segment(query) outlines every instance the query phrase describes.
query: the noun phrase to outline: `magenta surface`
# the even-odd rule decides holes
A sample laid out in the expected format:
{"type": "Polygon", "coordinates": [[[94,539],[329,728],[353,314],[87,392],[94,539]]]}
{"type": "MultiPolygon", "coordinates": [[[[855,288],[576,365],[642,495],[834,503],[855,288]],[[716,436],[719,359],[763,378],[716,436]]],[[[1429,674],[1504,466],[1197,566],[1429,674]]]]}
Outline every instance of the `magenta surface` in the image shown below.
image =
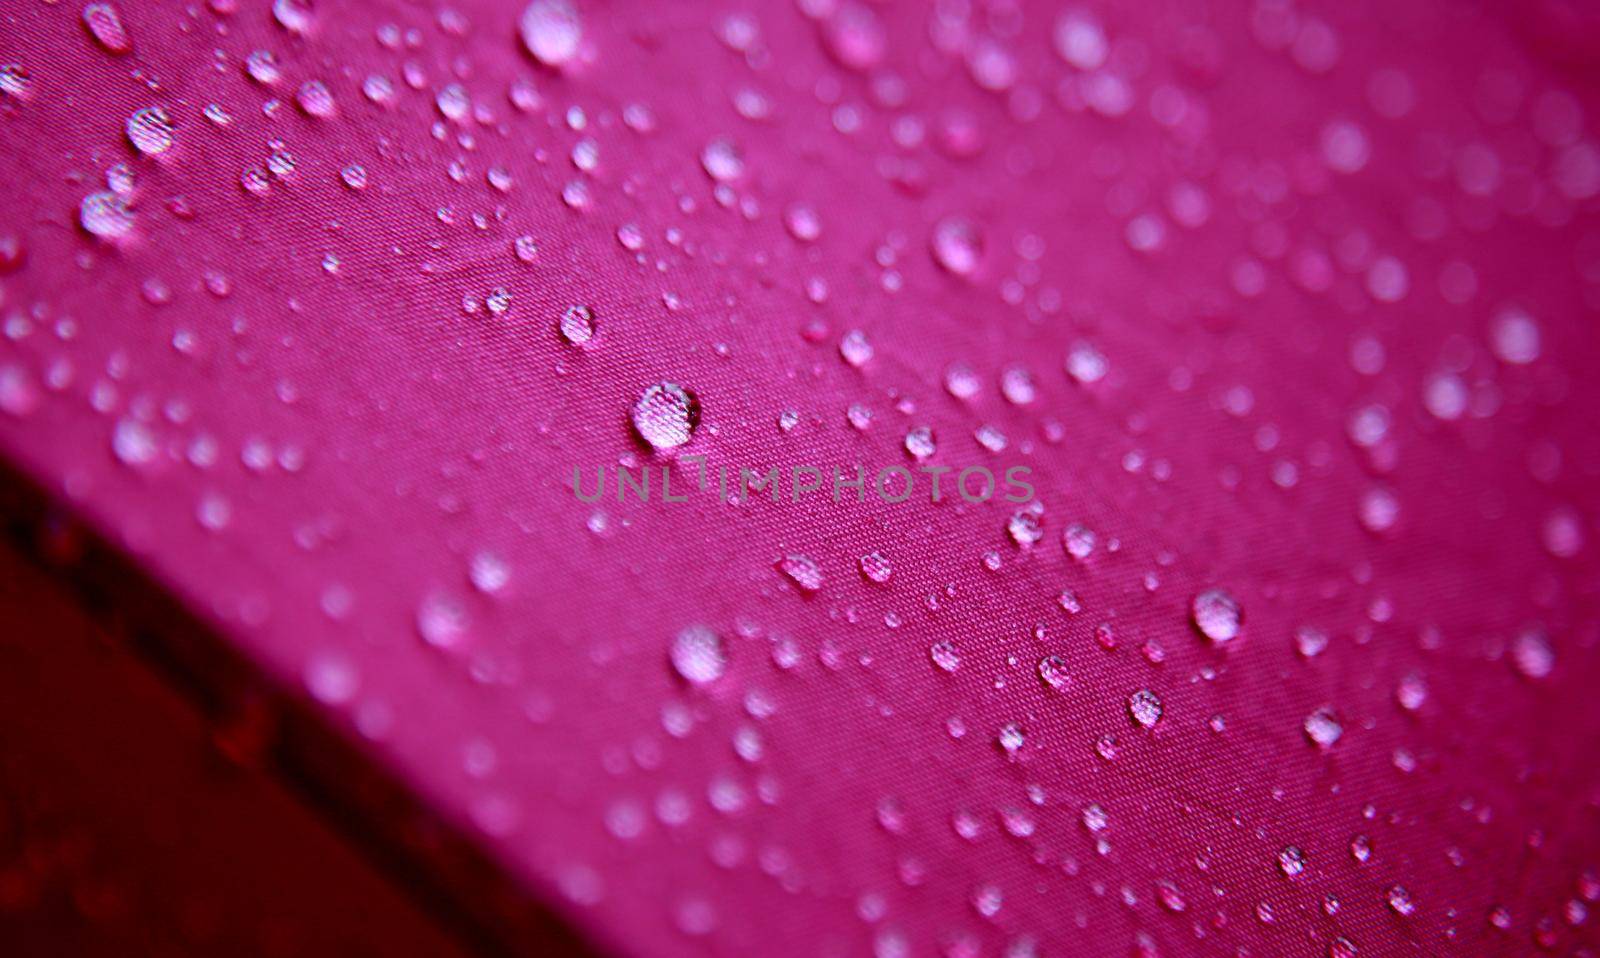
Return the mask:
{"type": "Polygon", "coordinates": [[[1430,3],[579,3],[580,44],[558,68],[529,56],[513,4],[237,0],[120,5],[125,41],[80,3],[19,0],[0,9],[0,141],[8,166],[0,218],[0,451],[104,534],[265,672],[291,687],[603,949],[637,955],[1444,955],[1593,954],[1600,895],[1599,555],[1600,193],[1600,21],[1577,5],[1430,3]],[[670,466],[681,490],[694,466],[920,465],[1031,467],[1040,510],[919,495],[904,503],[577,501],[572,468],[670,466]],[[700,411],[691,440],[670,454],[641,443],[629,411],[659,381],[692,391],[700,411]],[[1211,619],[1203,636],[1191,606],[1213,588],[1243,610],[1238,636],[1211,619]],[[672,661],[677,637],[698,625],[711,656],[672,661]],[[560,333],[571,306],[592,311],[594,338],[560,333]],[[892,570],[882,583],[861,571],[873,552],[892,570]]]}

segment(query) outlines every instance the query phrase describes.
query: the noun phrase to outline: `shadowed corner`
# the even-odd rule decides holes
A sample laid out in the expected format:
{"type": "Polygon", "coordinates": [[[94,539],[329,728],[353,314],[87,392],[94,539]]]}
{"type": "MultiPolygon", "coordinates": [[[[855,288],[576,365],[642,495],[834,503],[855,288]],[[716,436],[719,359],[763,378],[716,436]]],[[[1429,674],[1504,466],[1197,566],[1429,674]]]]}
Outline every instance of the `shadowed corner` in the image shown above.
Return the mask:
{"type": "Polygon", "coordinates": [[[410,796],[406,789],[286,690],[275,689],[220,637],[197,621],[105,542],[64,519],[41,490],[8,466],[0,466],[0,805],[0,940],[7,955],[262,954],[544,955],[583,958],[597,954],[575,931],[521,889],[470,842],[410,796]]]}

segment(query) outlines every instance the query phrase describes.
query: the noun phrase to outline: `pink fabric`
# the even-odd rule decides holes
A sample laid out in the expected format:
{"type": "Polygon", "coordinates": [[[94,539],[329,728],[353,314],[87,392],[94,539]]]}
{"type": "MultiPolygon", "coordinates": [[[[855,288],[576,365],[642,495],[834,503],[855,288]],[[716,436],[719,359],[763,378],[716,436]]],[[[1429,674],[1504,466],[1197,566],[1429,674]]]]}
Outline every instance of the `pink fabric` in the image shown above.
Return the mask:
{"type": "Polygon", "coordinates": [[[0,447],[276,679],[294,687],[598,945],[622,954],[1464,955],[1593,954],[1600,881],[1596,553],[1600,154],[1593,139],[1600,22],[1577,4],[1315,3],[665,4],[580,2],[581,48],[561,70],[535,63],[517,33],[520,10],[498,2],[122,4],[127,42],[85,29],[82,4],[29,2],[5,9],[0,135],[8,159],[0,447]],[[629,409],[661,380],[693,390],[701,418],[685,453],[722,465],[907,465],[907,432],[930,426],[938,465],[1031,466],[1043,512],[991,503],[577,503],[572,467],[673,462],[638,441],[629,409]],[[132,171],[131,230],[111,241],[85,232],[81,205],[117,163],[132,171]],[[686,682],[669,659],[675,636],[698,624],[720,635],[727,667],[703,686],[686,682]],[[1216,587],[1243,608],[1238,638],[1207,642],[1191,621],[1194,598],[1216,587]],[[125,125],[145,107],[162,107],[175,125],[170,150],[140,156],[125,125]],[[591,307],[599,335],[580,348],[557,332],[569,306],[591,307]],[[798,554],[822,569],[814,593],[777,567],[798,554]],[[859,571],[874,551],[893,569],[882,584],[859,571]],[[1048,655],[1071,676],[1059,690],[1039,677],[1048,655]],[[996,453],[975,437],[988,424],[1008,440],[996,453]]]}

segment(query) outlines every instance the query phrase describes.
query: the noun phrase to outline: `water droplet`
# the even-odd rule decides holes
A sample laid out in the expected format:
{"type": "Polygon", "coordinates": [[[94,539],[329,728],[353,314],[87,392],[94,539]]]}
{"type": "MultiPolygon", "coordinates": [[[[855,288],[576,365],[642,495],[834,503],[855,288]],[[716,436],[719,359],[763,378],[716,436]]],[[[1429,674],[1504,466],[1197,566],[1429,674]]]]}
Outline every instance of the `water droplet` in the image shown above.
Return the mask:
{"type": "Polygon", "coordinates": [[[274,54],[265,50],[255,50],[247,56],[245,62],[245,68],[247,75],[257,82],[264,85],[275,85],[281,78],[281,70],[274,54]]]}
{"type": "Polygon", "coordinates": [[[1055,24],[1053,36],[1055,49],[1061,59],[1080,70],[1091,71],[1099,69],[1106,61],[1108,54],[1108,43],[1102,28],[1092,14],[1082,10],[1067,10],[1060,15],[1055,24]]]}
{"type": "Polygon", "coordinates": [[[1307,866],[1307,859],[1304,851],[1297,846],[1289,845],[1280,850],[1277,859],[1279,869],[1285,876],[1293,878],[1303,873],[1307,866]]]}
{"type": "Polygon", "coordinates": [[[790,554],[777,561],[777,568],[805,592],[817,592],[821,587],[824,577],[821,567],[814,559],[800,554],[790,554]]]}
{"type": "Polygon", "coordinates": [[[1400,506],[1398,499],[1390,489],[1381,486],[1369,489],[1363,494],[1359,504],[1358,514],[1361,524],[1366,530],[1375,534],[1382,534],[1393,530],[1399,518],[1400,506]]]}
{"type": "Polygon", "coordinates": [[[918,461],[926,460],[934,454],[936,450],[935,439],[931,427],[925,426],[916,426],[908,431],[904,440],[904,446],[908,454],[918,461]]]}
{"type": "Polygon", "coordinates": [[[723,641],[716,632],[702,625],[691,625],[680,632],[675,638],[670,651],[670,660],[676,672],[685,680],[695,685],[706,685],[722,677],[727,668],[727,657],[723,641]]]}
{"type": "Polygon", "coordinates": [[[1001,890],[995,885],[982,885],[973,891],[971,902],[974,909],[982,916],[986,918],[992,918],[1001,910],[1003,903],[1003,896],[1001,890]]]}
{"type": "Polygon", "coordinates": [[[0,93],[21,99],[25,99],[31,94],[32,80],[28,71],[19,64],[13,63],[0,64],[0,93]]]}
{"type": "Polygon", "coordinates": [[[1065,362],[1065,370],[1070,378],[1081,385],[1088,385],[1101,381],[1109,371],[1109,363],[1105,356],[1093,345],[1079,340],[1070,349],[1065,362]]]}
{"type": "Polygon", "coordinates": [[[1543,629],[1530,628],[1519,633],[1513,642],[1511,652],[1513,664],[1519,673],[1528,678],[1537,680],[1547,678],[1553,671],[1555,663],[1555,651],[1543,629]]]}
{"type": "Polygon", "coordinates": [[[1017,723],[1008,723],[998,731],[996,740],[1001,749],[1010,757],[1015,757],[1025,743],[1025,734],[1021,726],[1017,723]]]}
{"type": "Polygon", "coordinates": [[[1414,674],[1403,677],[1397,686],[1395,694],[1397,703],[1404,709],[1411,712],[1417,711],[1426,703],[1428,696],[1428,689],[1426,684],[1420,676],[1414,674]]]}
{"type": "Polygon", "coordinates": [[[1033,546],[1043,538],[1044,532],[1037,501],[1013,513],[1007,524],[1007,533],[1018,546],[1025,548],[1033,546]]]}
{"type": "Polygon", "coordinates": [[[127,136],[140,153],[149,156],[159,155],[170,149],[174,141],[174,124],[163,107],[155,106],[138,110],[131,115],[126,123],[127,136]]]}
{"type": "Polygon", "coordinates": [[[125,237],[133,230],[134,216],[125,199],[114,192],[98,192],[85,197],[80,206],[79,217],[82,227],[91,234],[104,240],[117,240],[125,237]]]}
{"type": "Polygon", "coordinates": [[[154,460],[159,451],[159,444],[149,427],[135,419],[125,418],[118,421],[113,431],[112,440],[113,453],[119,461],[127,465],[136,466],[144,465],[154,460]]]}
{"type": "Polygon", "coordinates": [[[1062,657],[1055,655],[1047,655],[1039,660],[1037,667],[1038,673],[1042,681],[1051,688],[1058,691],[1064,691],[1072,684],[1067,662],[1062,657]]]}
{"type": "Polygon", "coordinates": [[[1080,562],[1085,561],[1091,556],[1096,544],[1096,535],[1092,530],[1080,524],[1073,524],[1063,531],[1062,538],[1062,547],[1071,557],[1080,562]]]}
{"type": "Polygon", "coordinates": [[[1343,736],[1343,726],[1331,709],[1321,708],[1306,716],[1303,722],[1303,730],[1308,740],[1323,750],[1330,748],[1343,736]]]}
{"type": "Polygon", "coordinates": [[[742,157],[732,142],[726,139],[716,139],[706,145],[701,154],[701,164],[706,173],[714,180],[720,183],[731,182],[738,179],[743,175],[745,167],[742,157]]]}
{"type": "Polygon", "coordinates": [[[930,656],[935,665],[942,670],[949,673],[953,673],[959,668],[961,661],[959,654],[953,643],[947,640],[942,640],[930,646],[930,656]]]}
{"type": "Polygon", "coordinates": [[[692,392],[671,382],[661,382],[647,388],[632,407],[632,422],[639,436],[657,451],[680,447],[690,441],[699,422],[700,414],[699,402],[692,392]]]}
{"type": "Polygon", "coordinates": [[[113,54],[123,54],[132,50],[132,42],[124,27],[117,9],[112,3],[90,3],[85,6],[82,13],[83,21],[93,37],[102,48],[113,54]]]}
{"type": "Polygon", "coordinates": [[[475,588],[486,594],[496,594],[503,590],[510,580],[510,566],[498,556],[489,552],[479,552],[472,557],[469,566],[469,579],[475,588]]]}
{"type": "Polygon", "coordinates": [[[1538,325],[1526,311],[1514,306],[1508,306],[1501,309],[1494,319],[1491,330],[1491,345],[1496,356],[1505,363],[1516,365],[1530,364],[1539,358],[1541,350],[1541,335],[1538,325]]]}
{"type": "Polygon", "coordinates": [[[1297,652],[1302,658],[1309,659],[1317,657],[1329,646],[1329,638],[1327,634],[1318,629],[1308,626],[1302,626],[1295,631],[1295,644],[1297,652]]]}
{"type": "Polygon", "coordinates": [[[465,607],[453,596],[439,591],[425,597],[419,605],[416,617],[418,631],[423,640],[432,647],[447,651],[456,649],[463,645],[467,638],[469,629],[469,618],[465,607]]]}
{"type": "Polygon", "coordinates": [[[889,560],[880,552],[874,552],[859,557],[859,563],[862,574],[872,582],[880,584],[886,583],[891,578],[892,570],[889,560]]]}
{"type": "Polygon", "coordinates": [[[637,224],[627,223],[618,227],[616,234],[619,244],[631,252],[636,252],[643,248],[645,240],[644,233],[637,224]]]}
{"type": "Polygon", "coordinates": [[[274,0],[272,9],[275,20],[286,30],[293,34],[304,35],[310,32],[314,25],[314,9],[313,0],[274,0]]]}
{"type": "Polygon", "coordinates": [[[866,364],[874,356],[874,350],[863,331],[857,329],[853,329],[845,333],[840,342],[839,349],[842,358],[852,367],[859,368],[866,364]]]}
{"type": "Polygon", "coordinates": [[[785,226],[794,238],[803,242],[814,242],[820,237],[821,229],[820,219],[815,209],[805,204],[792,204],[785,210],[784,217],[785,226]]]}
{"type": "Polygon", "coordinates": [[[1237,638],[1242,628],[1242,608],[1230,593],[1222,589],[1208,589],[1196,595],[1191,601],[1191,617],[1196,628],[1213,644],[1224,645],[1237,638]]]}
{"type": "Polygon", "coordinates": [[[1395,885],[1389,888],[1386,893],[1386,899],[1389,906],[1395,913],[1404,917],[1412,915],[1415,910],[1415,905],[1408,892],[1403,886],[1395,885]]]}
{"type": "Polygon", "coordinates": [[[887,46],[887,37],[883,26],[874,11],[858,2],[845,2],[837,7],[824,24],[823,34],[827,51],[841,66],[864,73],[877,66],[884,58],[887,46]]]}
{"type": "Polygon", "coordinates": [[[345,656],[336,652],[322,652],[312,656],[308,661],[303,672],[303,679],[308,691],[315,700],[329,706],[342,706],[353,700],[359,687],[359,675],[353,663],[345,656]]]}
{"type": "Polygon", "coordinates": [[[296,93],[296,102],[307,115],[321,119],[329,118],[337,114],[337,106],[332,93],[325,83],[319,80],[310,80],[303,84],[296,93]]]}
{"type": "Polygon", "coordinates": [[[971,276],[977,269],[983,253],[982,239],[977,227],[968,220],[953,217],[942,220],[934,227],[931,242],[934,258],[942,267],[953,274],[964,277],[971,276]]]}
{"type": "Polygon", "coordinates": [[[533,0],[524,10],[518,25],[523,45],[536,60],[548,67],[560,69],[577,55],[582,39],[582,24],[574,5],[568,0],[533,0]]]}
{"type": "Polygon", "coordinates": [[[589,307],[582,305],[572,305],[564,312],[560,321],[560,333],[567,342],[576,345],[585,345],[591,342],[595,334],[594,314],[589,307]]]}
{"type": "Polygon", "coordinates": [[[1162,718],[1164,709],[1160,699],[1152,690],[1142,689],[1129,696],[1127,707],[1130,717],[1140,726],[1147,729],[1153,728],[1162,718]]]}

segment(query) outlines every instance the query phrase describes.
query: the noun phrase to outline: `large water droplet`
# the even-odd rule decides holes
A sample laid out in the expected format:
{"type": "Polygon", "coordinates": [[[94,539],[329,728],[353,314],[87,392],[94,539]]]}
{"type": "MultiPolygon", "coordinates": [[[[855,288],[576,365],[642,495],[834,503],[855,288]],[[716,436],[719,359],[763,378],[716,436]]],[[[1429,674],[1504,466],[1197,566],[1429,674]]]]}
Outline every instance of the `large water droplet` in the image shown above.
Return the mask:
{"type": "Polygon", "coordinates": [[[632,407],[632,422],[639,436],[655,449],[664,450],[675,448],[689,442],[699,422],[700,406],[694,393],[672,382],[661,382],[647,388],[632,407]]]}
{"type": "Polygon", "coordinates": [[[126,236],[133,230],[134,216],[125,199],[114,192],[98,192],[85,197],[80,205],[79,220],[85,231],[101,239],[116,240],[126,236]]]}
{"type": "Polygon", "coordinates": [[[1037,666],[1039,676],[1046,685],[1058,691],[1063,691],[1071,685],[1071,679],[1067,663],[1062,657],[1055,655],[1049,655],[1040,659],[1037,666]]]}
{"type": "Polygon", "coordinates": [[[588,344],[593,338],[595,334],[594,314],[589,307],[582,305],[572,305],[564,312],[560,322],[560,334],[569,343],[580,346],[588,344]]]}
{"type": "Polygon", "coordinates": [[[1277,859],[1279,869],[1286,877],[1295,877],[1303,873],[1307,865],[1307,857],[1303,850],[1297,846],[1289,845],[1280,850],[1277,859]]]}
{"type": "Polygon", "coordinates": [[[817,592],[821,587],[824,577],[820,564],[808,556],[797,554],[783,556],[776,564],[779,570],[805,592],[817,592]]]}
{"type": "Polygon", "coordinates": [[[546,66],[559,69],[572,60],[578,52],[582,38],[582,25],[574,5],[568,0],[534,0],[525,9],[520,19],[519,28],[524,46],[535,59],[546,66]]]}
{"type": "Polygon", "coordinates": [[[1555,653],[1548,637],[1541,628],[1529,628],[1520,633],[1513,642],[1511,651],[1513,664],[1519,673],[1528,678],[1537,680],[1546,678],[1552,673],[1555,663],[1555,653]]]}
{"type": "Polygon", "coordinates": [[[931,239],[931,247],[936,262],[952,274],[965,277],[972,275],[977,269],[983,253],[982,237],[975,225],[966,219],[951,217],[940,221],[935,227],[931,239]]]}
{"type": "Polygon", "coordinates": [[[116,7],[110,3],[90,3],[85,6],[82,13],[84,24],[99,45],[110,53],[121,54],[129,52],[132,48],[132,42],[126,31],[116,7]]]}
{"type": "Polygon", "coordinates": [[[1303,730],[1308,740],[1323,750],[1330,748],[1343,736],[1343,726],[1331,709],[1321,708],[1308,715],[1303,722],[1303,730]]]}
{"type": "Polygon", "coordinates": [[[416,616],[416,621],[419,634],[428,645],[446,651],[457,649],[466,642],[470,625],[467,610],[456,597],[437,591],[425,597],[419,605],[416,616]]]}
{"type": "Polygon", "coordinates": [[[141,109],[131,115],[126,124],[127,136],[140,153],[150,156],[162,154],[172,147],[174,140],[174,124],[164,108],[155,106],[141,109]]]}
{"type": "Polygon", "coordinates": [[[685,680],[695,685],[703,685],[713,682],[725,673],[727,665],[727,656],[722,639],[716,632],[702,625],[691,625],[680,632],[675,638],[670,651],[671,662],[676,672],[685,680]]]}
{"type": "Polygon", "coordinates": [[[701,164],[707,174],[714,180],[720,183],[732,182],[742,176],[745,168],[743,159],[736,146],[726,138],[710,141],[701,152],[701,164]]]}
{"type": "Polygon", "coordinates": [[[1218,645],[1223,645],[1237,639],[1242,627],[1242,608],[1230,593],[1222,589],[1208,589],[1196,595],[1191,602],[1191,617],[1196,628],[1211,642],[1218,645]]]}
{"type": "Polygon", "coordinates": [[[1127,701],[1127,706],[1130,717],[1139,725],[1147,729],[1152,728],[1161,720],[1164,710],[1161,700],[1154,692],[1148,689],[1141,689],[1132,694],[1127,701]]]}

